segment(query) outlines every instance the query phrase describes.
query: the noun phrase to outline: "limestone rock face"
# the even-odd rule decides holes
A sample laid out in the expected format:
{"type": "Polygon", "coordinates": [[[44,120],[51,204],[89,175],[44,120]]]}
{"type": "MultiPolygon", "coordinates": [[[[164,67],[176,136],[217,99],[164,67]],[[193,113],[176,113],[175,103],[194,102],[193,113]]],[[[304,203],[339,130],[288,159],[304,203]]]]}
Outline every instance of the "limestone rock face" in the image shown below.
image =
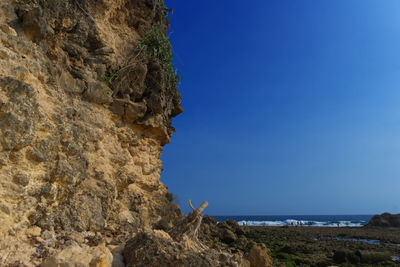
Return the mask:
{"type": "Polygon", "coordinates": [[[160,158],[163,145],[169,142],[172,133],[171,118],[181,112],[180,95],[176,89],[167,88],[159,69],[154,68],[154,62],[142,51],[138,51],[138,44],[154,25],[166,33],[168,23],[164,16],[164,9],[157,1],[141,0],[98,1],[80,0],[2,0],[0,4],[0,226],[0,266],[17,263],[33,267],[43,261],[44,266],[68,266],[61,262],[68,258],[77,258],[89,251],[79,245],[83,243],[94,246],[102,240],[108,244],[123,242],[125,233],[134,233],[142,229],[150,229],[162,219],[170,224],[177,214],[166,197],[167,189],[159,180],[162,167],[160,158]],[[158,82],[154,82],[155,77],[161,78],[158,82]],[[72,246],[74,241],[80,246],[72,246]]]}

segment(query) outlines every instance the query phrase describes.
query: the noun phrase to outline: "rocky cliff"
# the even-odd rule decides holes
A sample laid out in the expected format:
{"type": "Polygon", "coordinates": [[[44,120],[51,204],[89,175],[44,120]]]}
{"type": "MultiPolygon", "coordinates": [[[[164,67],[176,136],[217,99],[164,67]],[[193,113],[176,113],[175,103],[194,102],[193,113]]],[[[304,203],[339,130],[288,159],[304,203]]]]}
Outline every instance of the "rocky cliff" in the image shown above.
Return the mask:
{"type": "MultiPolygon", "coordinates": [[[[171,118],[182,112],[180,95],[177,89],[179,79],[172,66],[172,56],[166,33],[168,29],[168,10],[161,0],[2,0],[0,6],[0,266],[112,266],[124,266],[123,247],[126,241],[140,232],[146,236],[160,239],[158,246],[170,246],[172,253],[186,255],[204,255],[204,249],[184,248],[166,233],[182,216],[179,208],[171,204],[167,197],[168,190],[159,180],[162,168],[160,158],[163,145],[169,142],[172,135],[171,118]]],[[[215,251],[206,253],[213,256],[208,260],[208,264],[235,262],[229,253],[222,257],[215,251]]],[[[133,247],[140,251],[141,244],[133,243],[133,247]]],[[[140,265],[139,260],[130,266],[140,265]]]]}

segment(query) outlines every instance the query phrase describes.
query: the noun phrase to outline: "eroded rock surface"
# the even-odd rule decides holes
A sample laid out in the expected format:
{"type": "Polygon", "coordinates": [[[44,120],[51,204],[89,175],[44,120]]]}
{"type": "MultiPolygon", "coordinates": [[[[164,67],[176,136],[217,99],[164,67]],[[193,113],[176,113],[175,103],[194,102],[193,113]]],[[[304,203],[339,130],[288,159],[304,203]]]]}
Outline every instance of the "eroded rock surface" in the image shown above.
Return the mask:
{"type": "Polygon", "coordinates": [[[160,157],[163,145],[168,142],[173,130],[170,125],[172,117],[181,111],[179,92],[162,86],[153,87],[155,77],[162,74],[144,52],[138,55],[137,46],[139,42],[153,26],[159,27],[165,32],[168,25],[163,15],[165,11],[154,1],[83,1],[5,0],[0,3],[0,216],[0,264],[19,262],[29,265],[38,264],[47,253],[57,250],[57,242],[71,240],[60,236],[62,232],[102,232],[107,227],[120,232],[136,232],[140,229],[150,229],[162,218],[170,224],[177,215],[166,197],[167,189],[159,180],[161,169],[160,157]],[[32,227],[52,233],[54,240],[50,242],[32,232],[32,227]],[[113,84],[104,81],[108,76],[123,72],[127,83],[120,74],[113,84]]]}

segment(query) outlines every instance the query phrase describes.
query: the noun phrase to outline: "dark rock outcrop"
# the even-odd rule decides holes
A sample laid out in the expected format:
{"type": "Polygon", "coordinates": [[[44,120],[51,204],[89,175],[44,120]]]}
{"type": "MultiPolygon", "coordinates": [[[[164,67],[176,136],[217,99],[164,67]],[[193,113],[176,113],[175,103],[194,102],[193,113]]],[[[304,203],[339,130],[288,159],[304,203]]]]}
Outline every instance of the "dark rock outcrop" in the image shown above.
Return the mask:
{"type": "Polygon", "coordinates": [[[384,213],[380,215],[376,215],[372,217],[366,226],[369,227],[400,227],[400,214],[396,214],[384,213]]]}

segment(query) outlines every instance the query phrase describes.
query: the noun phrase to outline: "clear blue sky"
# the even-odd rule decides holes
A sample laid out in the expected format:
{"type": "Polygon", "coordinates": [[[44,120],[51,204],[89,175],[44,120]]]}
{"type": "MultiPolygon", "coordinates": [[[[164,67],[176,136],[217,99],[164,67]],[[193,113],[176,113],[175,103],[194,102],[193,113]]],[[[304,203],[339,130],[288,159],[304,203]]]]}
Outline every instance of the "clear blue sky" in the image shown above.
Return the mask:
{"type": "Polygon", "coordinates": [[[162,157],[164,168],[161,179],[179,198],[182,209],[188,213],[187,200],[191,199],[197,207],[203,200],[210,201],[206,213],[214,215],[374,214],[386,211],[400,213],[400,0],[256,0],[252,1],[218,0],[168,0],[167,5],[174,9],[170,38],[176,55],[175,63],[183,79],[181,89],[184,112],[172,122],[176,130],[171,143],[166,146],[162,157]]]}

